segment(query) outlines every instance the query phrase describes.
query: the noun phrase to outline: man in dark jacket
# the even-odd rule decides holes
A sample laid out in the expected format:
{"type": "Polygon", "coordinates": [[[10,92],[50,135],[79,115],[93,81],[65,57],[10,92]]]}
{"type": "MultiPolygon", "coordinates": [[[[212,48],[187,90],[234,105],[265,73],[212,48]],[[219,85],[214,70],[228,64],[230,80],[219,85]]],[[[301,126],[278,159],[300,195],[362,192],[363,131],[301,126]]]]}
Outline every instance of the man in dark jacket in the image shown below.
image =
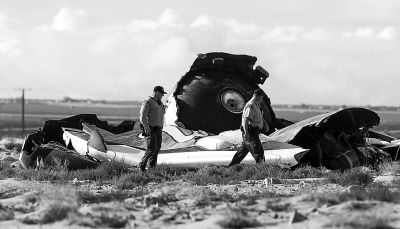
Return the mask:
{"type": "Polygon", "coordinates": [[[156,86],[153,90],[153,96],[148,97],[142,104],[140,112],[140,125],[142,125],[144,134],[146,137],[147,145],[147,149],[139,165],[139,169],[144,172],[146,168],[147,163],[149,164],[149,168],[153,168],[156,166],[158,154],[161,147],[162,137],[163,118],[165,113],[165,109],[164,105],[161,100],[166,93],[162,86],[156,86]]]}

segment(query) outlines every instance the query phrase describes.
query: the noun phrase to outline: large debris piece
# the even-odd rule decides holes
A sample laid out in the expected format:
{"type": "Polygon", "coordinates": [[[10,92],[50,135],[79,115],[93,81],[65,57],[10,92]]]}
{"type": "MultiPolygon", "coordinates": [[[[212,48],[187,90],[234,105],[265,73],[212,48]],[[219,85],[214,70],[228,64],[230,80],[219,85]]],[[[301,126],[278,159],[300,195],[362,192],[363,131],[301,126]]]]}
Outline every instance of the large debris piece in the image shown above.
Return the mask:
{"type": "MultiPolygon", "coordinates": [[[[218,134],[224,131],[239,129],[241,120],[241,114],[245,104],[251,97],[254,90],[259,88],[259,84],[263,84],[269,76],[268,72],[260,66],[254,68],[257,58],[253,56],[243,55],[236,55],[218,52],[213,53],[199,54],[190,69],[177,83],[173,93],[170,96],[167,101],[168,106],[165,118],[166,124],[171,125],[179,125],[187,129],[196,130],[203,130],[214,134],[218,134]]],[[[292,122],[277,118],[272,108],[270,99],[267,96],[262,104],[264,118],[271,127],[270,132],[265,134],[271,133],[275,128],[279,129],[291,124],[292,122]]]]}
{"type": "Polygon", "coordinates": [[[388,154],[374,146],[369,144],[366,140],[370,128],[379,124],[380,118],[375,112],[364,108],[355,108],[353,107],[327,113],[309,118],[277,131],[270,135],[271,139],[282,142],[287,142],[311,150],[299,161],[303,164],[309,164],[313,166],[324,166],[330,169],[349,169],[361,165],[375,165],[375,163],[388,158],[388,154]]]}
{"type": "Polygon", "coordinates": [[[39,161],[47,165],[54,165],[55,160],[59,160],[61,163],[66,165],[70,169],[94,168],[98,163],[98,161],[80,155],[73,151],[72,147],[65,144],[63,137],[64,132],[63,128],[83,129],[85,123],[95,125],[112,133],[117,134],[128,131],[133,129],[134,123],[135,122],[127,120],[122,122],[118,125],[111,125],[106,121],[99,120],[95,114],[81,114],[58,120],[49,120],[45,122],[43,127],[36,132],[26,137],[21,151],[20,158],[21,163],[25,168],[37,166],[39,161]]]}
{"type": "MultiPolygon", "coordinates": [[[[62,164],[69,160],[68,168],[72,169],[93,168],[100,162],[107,160],[113,160],[127,163],[135,166],[139,164],[145,152],[147,143],[138,127],[128,131],[120,133],[110,132],[110,128],[101,121],[90,124],[83,121],[79,124],[72,124],[82,128],[71,128],[71,123],[61,119],[56,128],[61,128],[63,142],[49,147],[49,142],[54,142],[61,137],[57,135],[49,136],[40,131],[27,137],[21,153],[20,160],[24,167],[37,167],[37,161],[41,161],[46,164],[52,164],[55,158],[62,164]],[[109,130],[103,129],[105,126],[109,130]],[[50,138],[54,137],[54,141],[50,138]]],[[[158,158],[159,164],[168,164],[175,167],[195,168],[201,165],[209,164],[220,165],[228,165],[241,143],[241,135],[240,130],[228,131],[215,135],[201,131],[194,131],[175,126],[165,125],[162,132],[163,138],[162,146],[158,158]]],[[[263,135],[259,138],[263,144],[266,162],[278,163],[283,167],[290,167],[296,165],[301,157],[308,150],[289,144],[270,140],[267,136],[263,135]]],[[[243,163],[255,163],[250,154],[243,161],[243,163]]]]}

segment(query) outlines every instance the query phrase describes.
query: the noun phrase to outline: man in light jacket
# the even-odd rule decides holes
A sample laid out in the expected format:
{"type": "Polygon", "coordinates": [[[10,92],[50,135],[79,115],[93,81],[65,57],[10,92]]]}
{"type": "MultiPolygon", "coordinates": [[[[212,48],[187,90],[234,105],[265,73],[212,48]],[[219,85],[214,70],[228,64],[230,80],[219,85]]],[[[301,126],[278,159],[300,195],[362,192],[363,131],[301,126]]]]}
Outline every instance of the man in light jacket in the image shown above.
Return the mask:
{"type": "Polygon", "coordinates": [[[143,128],[143,133],[146,137],[147,145],[147,149],[144,155],[139,164],[139,169],[144,172],[146,171],[146,166],[148,162],[149,168],[153,168],[156,166],[158,154],[161,147],[162,137],[163,118],[165,113],[165,109],[164,105],[161,100],[166,93],[162,86],[156,86],[153,91],[153,95],[148,97],[142,104],[140,112],[140,124],[143,128]]]}
{"type": "Polygon", "coordinates": [[[263,115],[261,110],[260,105],[263,101],[266,94],[262,89],[256,89],[253,93],[252,97],[246,104],[243,110],[242,117],[241,128],[243,140],[242,144],[234,156],[229,166],[232,166],[240,163],[246,156],[249,151],[257,163],[263,163],[265,160],[263,147],[260,140],[259,135],[261,130],[268,131],[269,127],[265,120],[263,119],[263,115]]]}

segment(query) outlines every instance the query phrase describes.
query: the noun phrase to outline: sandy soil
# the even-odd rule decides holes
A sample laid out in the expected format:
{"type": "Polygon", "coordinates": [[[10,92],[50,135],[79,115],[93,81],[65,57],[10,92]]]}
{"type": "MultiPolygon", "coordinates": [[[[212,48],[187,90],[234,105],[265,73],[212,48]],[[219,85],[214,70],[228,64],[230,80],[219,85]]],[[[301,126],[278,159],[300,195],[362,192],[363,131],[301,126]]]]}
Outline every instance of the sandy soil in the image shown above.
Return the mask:
{"type": "MultiPolygon", "coordinates": [[[[60,185],[43,182],[26,181],[9,178],[0,181],[0,229],[13,228],[149,228],[196,228],[200,229],[217,228],[241,228],[245,227],[266,228],[379,228],[383,224],[390,228],[400,228],[400,205],[394,203],[378,201],[348,201],[332,205],[321,203],[315,196],[323,195],[328,196],[363,188],[364,187],[342,187],[319,179],[313,180],[261,180],[243,181],[237,184],[196,186],[184,181],[177,181],[159,184],[153,183],[130,190],[132,197],[122,199],[118,201],[101,201],[101,195],[119,191],[111,184],[105,183],[101,184],[84,181],[74,181],[66,185],[60,185]],[[80,191],[99,195],[99,201],[85,202],[80,201],[76,194],[80,191]]],[[[9,156],[17,158],[18,154],[6,150],[0,144],[0,161],[9,156]]],[[[398,185],[391,188],[399,190],[398,185]]]]}

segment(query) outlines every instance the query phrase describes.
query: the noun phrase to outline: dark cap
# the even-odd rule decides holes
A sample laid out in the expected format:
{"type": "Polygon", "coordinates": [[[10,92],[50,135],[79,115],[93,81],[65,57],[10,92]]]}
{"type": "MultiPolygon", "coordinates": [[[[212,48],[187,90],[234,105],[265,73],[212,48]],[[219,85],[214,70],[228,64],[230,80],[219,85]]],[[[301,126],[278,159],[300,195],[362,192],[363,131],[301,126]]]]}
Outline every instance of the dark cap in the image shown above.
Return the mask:
{"type": "Polygon", "coordinates": [[[168,94],[163,90],[165,89],[161,86],[155,86],[153,90],[153,92],[159,92],[163,94],[168,94]]]}
{"type": "Polygon", "coordinates": [[[265,96],[266,95],[264,91],[262,89],[258,88],[259,89],[254,90],[253,95],[260,96],[265,96]]]}

